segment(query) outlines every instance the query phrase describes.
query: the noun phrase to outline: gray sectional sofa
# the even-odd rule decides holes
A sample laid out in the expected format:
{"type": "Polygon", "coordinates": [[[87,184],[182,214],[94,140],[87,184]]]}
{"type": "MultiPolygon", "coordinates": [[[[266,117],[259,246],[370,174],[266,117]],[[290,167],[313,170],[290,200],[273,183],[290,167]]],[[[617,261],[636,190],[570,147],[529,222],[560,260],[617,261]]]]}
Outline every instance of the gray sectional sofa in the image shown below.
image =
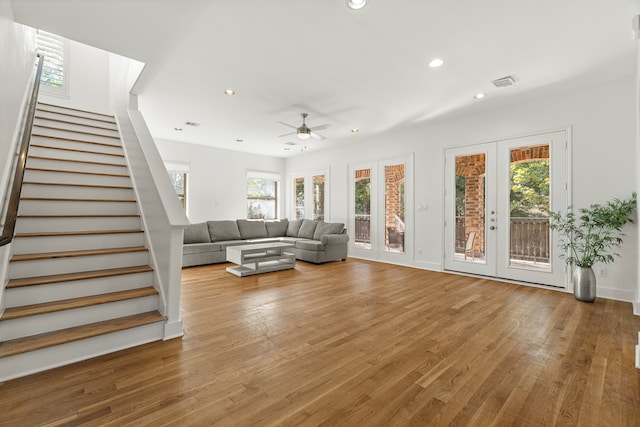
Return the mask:
{"type": "Polygon", "coordinates": [[[253,220],[237,219],[239,220],[214,221],[192,224],[184,230],[182,262],[184,267],[226,262],[226,248],[231,245],[237,245],[280,241],[295,244],[289,251],[296,255],[296,259],[316,263],[320,263],[346,259],[348,238],[343,223],[328,223],[323,221],[303,219],[289,221],[285,219],[274,221],[253,220]]]}

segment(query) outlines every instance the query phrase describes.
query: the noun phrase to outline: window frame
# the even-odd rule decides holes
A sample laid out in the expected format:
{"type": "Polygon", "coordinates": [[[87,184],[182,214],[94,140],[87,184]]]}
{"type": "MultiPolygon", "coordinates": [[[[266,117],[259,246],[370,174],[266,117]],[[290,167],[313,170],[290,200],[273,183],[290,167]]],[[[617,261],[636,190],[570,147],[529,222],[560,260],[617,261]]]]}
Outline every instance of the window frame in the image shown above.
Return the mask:
{"type": "Polygon", "coordinates": [[[42,51],[40,40],[47,38],[52,39],[59,39],[62,43],[61,49],[62,61],[62,85],[58,87],[43,83],[42,78],[41,79],[40,89],[44,94],[64,98],[68,98],[70,93],[69,89],[70,71],[70,56],[69,41],[65,38],[56,34],[37,29],[34,33],[34,41],[37,52],[45,56],[42,75],[44,78],[47,74],[47,57],[51,57],[51,56],[42,51]],[[38,36],[42,34],[42,39],[38,36]]]}
{"type": "Polygon", "coordinates": [[[281,210],[279,205],[280,199],[281,175],[272,173],[253,171],[248,171],[246,177],[246,185],[245,196],[247,203],[247,208],[246,219],[260,219],[249,215],[249,202],[257,200],[274,201],[274,218],[265,217],[261,219],[269,220],[276,220],[280,219],[281,210]],[[274,181],[274,196],[249,197],[248,191],[249,189],[249,180],[253,180],[257,180],[274,181]]]}

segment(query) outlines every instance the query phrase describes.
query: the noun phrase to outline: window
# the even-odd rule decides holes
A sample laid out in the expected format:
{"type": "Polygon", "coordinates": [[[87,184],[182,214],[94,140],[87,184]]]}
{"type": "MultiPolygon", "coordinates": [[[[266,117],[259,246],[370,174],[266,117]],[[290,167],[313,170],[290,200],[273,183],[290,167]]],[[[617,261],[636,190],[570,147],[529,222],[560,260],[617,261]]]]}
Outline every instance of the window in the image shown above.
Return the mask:
{"type": "Polygon", "coordinates": [[[172,183],[180,201],[186,212],[187,200],[186,195],[187,177],[187,173],[179,171],[169,171],[169,176],[172,183]]]}
{"type": "Polygon", "coordinates": [[[305,214],[305,177],[297,177],[294,179],[295,197],[295,212],[294,219],[300,219],[304,218],[305,214]]]}
{"type": "Polygon", "coordinates": [[[312,186],[313,197],[313,219],[324,220],[325,218],[325,175],[314,175],[312,179],[313,188],[312,186]]]}
{"type": "Polygon", "coordinates": [[[40,30],[36,30],[36,45],[38,53],[44,56],[42,73],[41,78],[41,88],[50,93],[64,95],[68,95],[68,75],[67,71],[68,67],[67,43],[65,39],[59,36],[40,30]]]}
{"type": "Polygon", "coordinates": [[[276,219],[278,216],[278,179],[274,177],[257,176],[249,174],[247,178],[247,219],[276,219]]]}

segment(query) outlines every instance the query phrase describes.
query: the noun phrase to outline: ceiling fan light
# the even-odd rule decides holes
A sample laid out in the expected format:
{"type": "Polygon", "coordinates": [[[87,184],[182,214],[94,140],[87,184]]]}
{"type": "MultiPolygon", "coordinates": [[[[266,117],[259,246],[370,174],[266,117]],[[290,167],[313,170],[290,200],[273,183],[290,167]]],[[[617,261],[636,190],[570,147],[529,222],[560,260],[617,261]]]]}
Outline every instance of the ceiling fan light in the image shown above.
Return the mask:
{"type": "Polygon", "coordinates": [[[297,133],[298,138],[301,139],[308,139],[310,136],[310,131],[307,129],[300,129],[297,133]]]}
{"type": "Polygon", "coordinates": [[[348,0],[347,5],[348,3],[349,8],[356,10],[363,8],[366,4],[366,0],[348,0]]]}

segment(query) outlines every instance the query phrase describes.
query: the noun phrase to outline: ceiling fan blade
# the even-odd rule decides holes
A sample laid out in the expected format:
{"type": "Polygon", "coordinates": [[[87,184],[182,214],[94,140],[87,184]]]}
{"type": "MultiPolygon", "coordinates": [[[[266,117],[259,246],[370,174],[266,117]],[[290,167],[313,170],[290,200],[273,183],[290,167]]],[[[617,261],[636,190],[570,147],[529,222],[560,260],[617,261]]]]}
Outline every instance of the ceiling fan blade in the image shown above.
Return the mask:
{"type": "Polygon", "coordinates": [[[314,131],[312,131],[311,133],[310,131],[310,136],[316,139],[320,140],[324,140],[327,138],[323,136],[314,131]]]}
{"type": "Polygon", "coordinates": [[[296,126],[291,125],[285,122],[279,121],[277,123],[284,125],[293,129],[296,129],[296,131],[298,127],[296,126]]]}
{"type": "Polygon", "coordinates": [[[291,132],[280,135],[277,137],[283,137],[287,136],[294,135],[298,132],[296,131],[292,132],[291,132]]]}
{"type": "Polygon", "coordinates": [[[312,127],[309,128],[313,131],[326,129],[331,127],[331,125],[329,124],[323,124],[325,125],[321,125],[312,127]]]}

